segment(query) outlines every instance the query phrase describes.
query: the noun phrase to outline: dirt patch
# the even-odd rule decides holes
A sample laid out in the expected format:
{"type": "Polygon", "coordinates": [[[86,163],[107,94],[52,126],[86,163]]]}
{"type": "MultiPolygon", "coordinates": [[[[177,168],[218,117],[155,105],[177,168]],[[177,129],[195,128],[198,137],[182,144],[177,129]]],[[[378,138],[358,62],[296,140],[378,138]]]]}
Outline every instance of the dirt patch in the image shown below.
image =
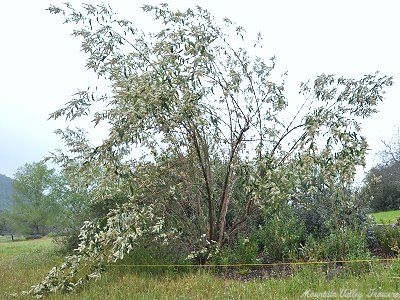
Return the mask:
{"type": "Polygon", "coordinates": [[[218,274],[225,279],[231,279],[244,281],[259,280],[270,278],[283,278],[288,277],[293,275],[295,271],[295,268],[285,265],[287,266],[256,266],[236,268],[227,268],[219,270],[218,274]]]}

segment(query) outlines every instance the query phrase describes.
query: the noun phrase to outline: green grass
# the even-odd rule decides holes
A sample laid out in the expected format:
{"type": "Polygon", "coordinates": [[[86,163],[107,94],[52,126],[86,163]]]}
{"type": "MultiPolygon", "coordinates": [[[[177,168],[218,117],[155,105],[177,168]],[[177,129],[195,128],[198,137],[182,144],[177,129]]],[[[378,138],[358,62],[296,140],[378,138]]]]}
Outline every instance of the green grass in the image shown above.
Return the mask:
{"type": "MultiPolygon", "coordinates": [[[[173,270],[161,272],[157,268],[144,271],[115,267],[108,270],[103,277],[87,286],[78,293],[66,295],[51,295],[48,299],[298,299],[305,293],[336,293],[338,299],[341,293],[351,293],[360,295],[365,298],[372,290],[389,293],[400,293],[400,260],[385,266],[374,264],[365,266],[371,270],[363,272],[356,266],[350,268],[354,273],[350,272],[344,273],[330,279],[320,266],[313,266],[300,268],[294,275],[283,279],[271,278],[252,280],[247,282],[238,280],[224,279],[204,270],[189,272],[178,272],[173,270]]],[[[0,299],[8,299],[10,293],[21,291],[40,281],[51,267],[61,260],[60,255],[56,252],[51,240],[47,239],[13,242],[0,242],[0,299]]]]}
{"type": "MultiPolygon", "coordinates": [[[[5,236],[1,235],[0,235],[0,243],[5,242],[13,241],[12,240],[10,235],[5,236]]],[[[18,238],[16,237],[13,239],[18,240],[24,239],[22,237],[18,236],[18,238]]]]}
{"type": "Polygon", "coordinates": [[[45,253],[51,252],[52,248],[52,243],[50,238],[41,238],[43,239],[31,240],[16,240],[13,242],[9,240],[8,241],[4,241],[0,243],[0,260],[9,259],[17,259],[17,260],[21,257],[28,255],[41,255],[45,253]]]}
{"type": "Polygon", "coordinates": [[[298,299],[306,292],[331,292],[339,294],[344,291],[355,291],[364,298],[373,290],[389,292],[399,292],[400,285],[398,279],[392,277],[390,271],[378,267],[377,271],[357,277],[348,276],[338,277],[329,281],[324,273],[315,268],[306,268],[290,278],[282,279],[271,278],[260,280],[245,281],[223,279],[206,272],[197,272],[186,274],[180,274],[159,276],[148,274],[135,274],[112,272],[106,275],[96,283],[77,294],[65,297],[65,299],[100,299],[104,297],[108,299],[298,299]]]}
{"type": "Polygon", "coordinates": [[[61,258],[55,251],[55,247],[50,238],[44,238],[37,240],[32,240],[6,241],[4,237],[0,243],[0,299],[6,299],[10,298],[9,294],[24,290],[43,279],[43,278],[53,265],[59,263],[61,258]]]}
{"type": "Polygon", "coordinates": [[[400,210],[392,210],[394,211],[389,211],[374,213],[372,214],[376,222],[382,224],[392,224],[396,222],[400,217],[400,210]]]}

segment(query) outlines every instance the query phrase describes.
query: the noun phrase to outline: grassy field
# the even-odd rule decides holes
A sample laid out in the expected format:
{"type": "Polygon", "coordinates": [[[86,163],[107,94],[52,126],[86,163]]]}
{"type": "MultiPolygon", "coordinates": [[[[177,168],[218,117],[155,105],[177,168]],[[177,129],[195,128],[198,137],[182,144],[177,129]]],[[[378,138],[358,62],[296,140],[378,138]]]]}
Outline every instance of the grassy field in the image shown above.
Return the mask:
{"type": "Polygon", "coordinates": [[[49,238],[45,238],[38,240],[30,240],[26,241],[22,240],[12,242],[7,236],[7,238],[3,237],[0,241],[0,299],[8,299],[10,293],[18,292],[30,288],[30,286],[41,280],[54,264],[60,262],[60,257],[56,252],[53,244],[49,238]]]}
{"type": "Polygon", "coordinates": [[[393,211],[389,211],[383,212],[373,213],[373,216],[376,222],[382,224],[392,224],[396,222],[400,217],[400,210],[395,210],[393,211]]]}
{"type": "MultiPolygon", "coordinates": [[[[400,262],[396,261],[385,266],[376,264],[363,266],[370,270],[361,273],[358,267],[354,265],[350,268],[353,272],[344,272],[332,277],[327,273],[321,270],[321,267],[312,266],[299,270],[294,274],[283,279],[275,278],[254,279],[249,281],[226,279],[216,276],[206,271],[181,272],[150,269],[143,271],[121,268],[110,269],[102,278],[86,287],[77,294],[63,295],[52,295],[48,299],[278,299],[323,298],[354,298],[363,299],[376,293],[389,299],[400,298],[400,262]]],[[[9,294],[23,290],[40,281],[50,268],[62,259],[56,251],[50,239],[46,239],[14,242],[4,241],[0,242],[0,299],[6,299],[10,298],[9,294]]]]}

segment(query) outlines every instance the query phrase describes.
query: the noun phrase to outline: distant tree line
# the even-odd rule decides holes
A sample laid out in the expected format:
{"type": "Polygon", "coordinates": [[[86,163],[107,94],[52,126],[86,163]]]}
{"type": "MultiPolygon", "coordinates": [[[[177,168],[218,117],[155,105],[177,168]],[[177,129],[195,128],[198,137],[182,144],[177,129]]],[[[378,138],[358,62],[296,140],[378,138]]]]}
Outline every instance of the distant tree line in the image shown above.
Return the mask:
{"type": "Polygon", "coordinates": [[[9,207],[11,203],[11,196],[13,192],[12,183],[12,179],[4,175],[0,174],[0,211],[1,211],[9,207]]]}
{"type": "Polygon", "coordinates": [[[79,215],[84,213],[84,200],[85,194],[78,188],[72,187],[69,183],[68,176],[65,172],[59,173],[47,166],[42,160],[41,162],[28,163],[18,169],[12,182],[13,189],[10,206],[0,212],[0,234],[21,235],[29,237],[40,237],[50,233],[59,234],[64,234],[72,229],[76,230],[82,225],[77,223],[79,219],[79,215]]]}

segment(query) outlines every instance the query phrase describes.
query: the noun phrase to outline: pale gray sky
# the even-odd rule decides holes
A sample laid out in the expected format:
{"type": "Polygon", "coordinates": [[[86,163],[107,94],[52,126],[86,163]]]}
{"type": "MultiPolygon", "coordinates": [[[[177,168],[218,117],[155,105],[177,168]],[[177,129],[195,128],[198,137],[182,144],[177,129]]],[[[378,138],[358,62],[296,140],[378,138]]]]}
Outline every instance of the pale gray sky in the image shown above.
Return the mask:
{"type": "MultiPolygon", "coordinates": [[[[249,33],[263,32],[265,57],[276,55],[280,68],[289,72],[288,84],[291,91],[289,103],[300,83],[321,73],[332,73],[351,76],[360,76],[377,71],[394,77],[395,85],[389,90],[385,103],[379,107],[380,113],[363,123],[363,131],[369,141],[371,150],[367,160],[367,169],[373,165],[375,153],[382,149],[381,139],[389,138],[400,124],[399,114],[400,78],[400,44],[397,39],[400,22],[397,1],[381,0],[377,1],[339,0],[333,1],[313,0],[238,1],[226,0],[122,1],[112,0],[107,2],[124,17],[141,20],[143,15],[138,9],[143,3],[155,4],[166,2],[177,8],[199,5],[209,10],[218,17],[227,17],[245,27],[249,33]]],[[[0,11],[0,173],[11,177],[20,166],[27,162],[38,161],[54,149],[60,147],[60,142],[53,132],[57,127],[64,126],[61,122],[47,121],[48,115],[68,101],[78,88],[86,88],[92,81],[92,75],[84,69],[85,57],[79,51],[80,41],[70,36],[70,27],[63,24],[59,16],[50,15],[45,9],[52,3],[58,3],[62,1],[32,0],[1,1],[0,11]]],[[[77,6],[81,1],[68,1],[77,6]]]]}

